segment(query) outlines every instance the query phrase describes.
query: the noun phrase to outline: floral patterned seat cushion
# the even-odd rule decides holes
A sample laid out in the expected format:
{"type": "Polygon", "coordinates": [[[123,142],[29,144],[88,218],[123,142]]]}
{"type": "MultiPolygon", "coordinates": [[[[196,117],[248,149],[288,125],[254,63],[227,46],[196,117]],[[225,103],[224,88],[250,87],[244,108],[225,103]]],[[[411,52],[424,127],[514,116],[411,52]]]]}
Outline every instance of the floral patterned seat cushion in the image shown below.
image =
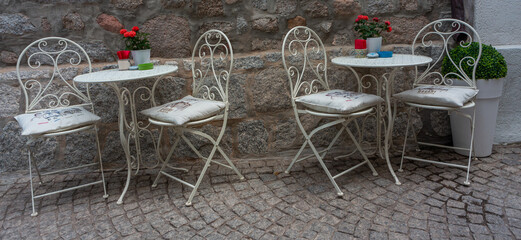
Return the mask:
{"type": "Polygon", "coordinates": [[[85,125],[98,121],[101,118],[81,107],[71,107],[67,108],[44,110],[33,113],[22,114],[15,117],[22,129],[22,135],[32,135],[41,134],[63,130],[85,125]]]}
{"type": "Polygon", "coordinates": [[[436,86],[423,86],[419,87],[396,94],[393,96],[399,99],[406,102],[410,102],[420,104],[440,106],[447,107],[461,107],[475,97],[478,92],[478,90],[470,88],[455,87],[443,86],[436,86]]]}
{"type": "Polygon", "coordinates": [[[370,94],[334,89],[336,90],[331,90],[308,95],[298,97],[294,101],[302,104],[308,108],[316,111],[330,113],[350,113],[365,109],[376,105],[384,101],[381,97],[370,94]]]}
{"type": "Polygon", "coordinates": [[[221,111],[225,106],[224,102],[203,99],[194,97],[189,95],[179,100],[173,101],[165,104],[141,111],[141,113],[153,119],[168,122],[177,125],[182,125],[188,122],[202,119],[213,116],[221,111]]]}

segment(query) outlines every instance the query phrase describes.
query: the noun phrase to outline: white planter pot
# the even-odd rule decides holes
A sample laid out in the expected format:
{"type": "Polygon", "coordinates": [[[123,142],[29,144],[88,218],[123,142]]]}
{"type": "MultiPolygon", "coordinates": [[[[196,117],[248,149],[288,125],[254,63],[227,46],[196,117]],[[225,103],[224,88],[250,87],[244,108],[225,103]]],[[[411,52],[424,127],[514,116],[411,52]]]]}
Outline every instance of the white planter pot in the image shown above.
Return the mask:
{"type": "MultiPolygon", "coordinates": [[[[491,155],[494,136],[495,132],[499,101],[502,94],[503,84],[503,79],[480,80],[477,80],[477,88],[480,90],[475,99],[476,107],[475,124],[474,147],[475,157],[486,157],[491,155]]],[[[450,117],[452,133],[453,145],[457,147],[461,147],[468,148],[470,145],[471,129],[470,131],[470,121],[466,118],[457,114],[451,114],[450,117]]],[[[461,110],[461,112],[471,115],[474,113],[472,108],[461,110]]],[[[461,150],[456,150],[457,153],[468,156],[470,152],[461,150]]],[[[464,85],[463,82],[458,80],[453,85],[464,85]]]]}
{"type": "Polygon", "coordinates": [[[145,63],[150,63],[150,49],[147,49],[143,50],[132,50],[131,52],[134,63],[134,66],[145,63]]]}
{"type": "Polygon", "coordinates": [[[367,38],[366,42],[367,46],[367,50],[369,54],[370,53],[379,52],[381,48],[382,42],[382,37],[378,37],[376,38],[367,38]]]}

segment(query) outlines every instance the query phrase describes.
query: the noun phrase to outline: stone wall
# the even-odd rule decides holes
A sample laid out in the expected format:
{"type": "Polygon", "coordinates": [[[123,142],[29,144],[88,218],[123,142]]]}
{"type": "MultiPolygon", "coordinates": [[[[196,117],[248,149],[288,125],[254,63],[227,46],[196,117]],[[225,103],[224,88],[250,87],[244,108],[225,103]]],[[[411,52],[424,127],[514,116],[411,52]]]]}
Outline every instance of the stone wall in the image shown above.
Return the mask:
{"type": "MultiPolygon", "coordinates": [[[[236,58],[230,88],[231,113],[227,131],[223,141],[224,149],[237,161],[283,154],[293,155],[304,140],[296,125],[289,98],[289,84],[282,67],[280,47],[283,34],[293,25],[306,24],[318,32],[328,48],[328,57],[348,55],[355,35],[351,24],[358,13],[368,13],[392,20],[394,32],[387,35],[387,47],[394,47],[395,52],[408,52],[406,45],[398,45],[390,43],[409,43],[419,29],[429,21],[450,15],[450,3],[427,0],[360,1],[344,0],[312,1],[257,0],[194,1],[176,0],[147,1],[135,0],[81,0],[75,1],[45,0],[22,1],[3,0],[0,15],[1,62],[0,82],[0,172],[27,168],[27,153],[24,148],[27,138],[20,136],[20,129],[13,117],[24,111],[23,95],[17,81],[14,66],[18,55],[26,45],[38,38],[55,35],[70,38],[81,43],[95,62],[94,71],[114,67],[114,54],[123,44],[117,32],[123,25],[128,28],[134,25],[142,26],[144,30],[152,33],[153,57],[156,64],[177,64],[180,70],[165,80],[158,101],[163,102],[184,96],[191,92],[191,73],[187,58],[196,39],[206,29],[217,28],[226,32],[231,38],[236,58]]],[[[86,133],[42,140],[34,144],[41,150],[35,155],[42,167],[76,164],[81,161],[88,162],[95,158],[94,144],[92,134],[86,133]]],[[[103,161],[109,163],[123,163],[124,156],[119,139],[117,120],[117,99],[112,90],[105,85],[91,85],[91,92],[97,114],[101,116],[100,135],[103,161]]],[[[415,117],[414,125],[420,130],[420,136],[443,142],[450,141],[450,129],[446,113],[427,111],[420,111],[415,117]]],[[[353,76],[348,70],[329,64],[328,71],[330,86],[338,88],[354,88],[353,76]]],[[[407,88],[412,80],[412,69],[406,69],[398,75],[397,91],[407,88]]],[[[152,140],[147,135],[141,145],[148,161],[154,161],[152,140]]],[[[397,117],[395,134],[397,141],[403,136],[406,120],[401,112],[397,117]]],[[[314,141],[320,146],[325,146],[334,133],[333,129],[317,135],[314,141]]],[[[23,68],[22,77],[48,78],[47,70],[31,71],[23,68]]],[[[66,77],[70,80],[84,71],[85,65],[68,67],[66,77]]],[[[196,156],[183,144],[175,155],[181,158],[192,158],[196,156]]],[[[305,121],[306,128],[310,129],[323,123],[323,119],[307,117],[305,121]]],[[[208,142],[198,138],[192,138],[195,146],[205,151],[210,147],[208,142]]],[[[204,131],[214,135],[219,129],[219,123],[203,126],[204,131]]],[[[440,54],[440,47],[422,49],[423,54],[433,56],[440,54]]],[[[374,125],[369,125],[366,130],[373,130],[374,125]]],[[[127,87],[137,87],[135,83],[127,87]]]]}
{"type": "MultiPolygon", "coordinates": [[[[280,51],[265,51],[252,54],[236,54],[235,67],[232,73],[229,90],[231,107],[227,130],[223,140],[223,147],[234,159],[244,159],[266,157],[282,154],[293,154],[301,145],[304,139],[297,126],[290,102],[289,83],[282,66],[282,57],[280,51]]],[[[24,100],[13,67],[7,67],[0,73],[2,94],[0,98],[1,109],[0,114],[0,143],[2,154],[0,165],[0,171],[13,170],[25,168],[27,160],[24,145],[27,138],[20,135],[20,128],[14,119],[15,115],[23,112],[24,100]]],[[[100,139],[104,161],[122,163],[124,156],[119,139],[117,119],[118,109],[118,101],[112,89],[103,84],[94,84],[90,87],[96,113],[102,118],[100,125],[100,139]]],[[[93,135],[86,132],[65,137],[52,138],[41,140],[35,144],[41,151],[36,156],[44,167],[51,166],[53,157],[61,160],[54,164],[63,165],[92,160],[96,156],[93,135]]],[[[171,64],[179,66],[179,71],[162,80],[156,99],[160,104],[191,94],[192,79],[189,59],[182,59],[154,59],[155,64],[171,64]]],[[[447,114],[442,112],[420,111],[415,117],[413,121],[417,130],[421,129],[420,137],[450,142],[450,131],[447,114]]],[[[356,90],[356,80],[350,71],[345,68],[328,64],[328,78],[331,88],[356,90]]],[[[396,91],[401,91],[411,86],[413,76],[413,68],[406,68],[397,75],[396,91]]],[[[336,133],[334,128],[318,133],[313,140],[319,148],[326,146],[336,133]]],[[[21,71],[21,78],[48,79],[50,71],[46,69],[36,71],[25,68],[21,71]]],[[[406,121],[405,116],[400,108],[394,132],[397,143],[402,139],[406,121]]],[[[141,143],[146,161],[154,161],[153,142],[147,134],[141,143]]],[[[65,78],[71,81],[73,77],[85,71],[86,65],[81,65],[64,68],[65,78]]],[[[347,55],[353,47],[328,47],[328,58],[347,55]]],[[[305,127],[310,130],[327,120],[306,116],[302,120],[305,127]]],[[[181,145],[175,156],[184,159],[197,157],[185,144],[181,145]]],[[[203,139],[191,136],[192,141],[196,147],[204,152],[211,148],[211,144],[203,139]]],[[[430,47],[417,51],[434,58],[441,53],[441,47],[430,47]]],[[[203,131],[215,136],[220,128],[221,122],[202,127],[203,131]]],[[[370,121],[365,129],[368,134],[366,139],[375,139],[374,121],[370,121]]],[[[124,85],[130,89],[143,85],[150,87],[154,82],[144,80],[124,85]]],[[[410,53],[408,45],[393,46],[396,53],[410,53]]],[[[117,67],[109,64],[94,64],[94,71],[117,67]]],[[[137,101],[138,109],[145,109],[149,103],[137,101]]],[[[345,139],[338,144],[350,143],[345,139]]],[[[382,71],[376,71],[372,74],[382,74],[382,71]]],[[[157,138],[157,130],[154,130],[154,137],[157,138]]]]}
{"type": "Polygon", "coordinates": [[[236,52],[247,52],[280,48],[282,37],[291,27],[304,24],[316,30],[326,45],[351,45],[356,36],[352,28],[352,24],[357,15],[363,13],[389,20],[393,23],[394,33],[387,36],[387,43],[409,43],[418,29],[429,21],[450,16],[450,1],[420,0],[146,0],[76,0],[72,1],[58,0],[1,0],[0,8],[0,66],[15,64],[17,56],[26,45],[39,38],[51,36],[67,37],[85,46],[93,60],[102,62],[114,60],[115,52],[124,46],[118,31],[124,27],[128,29],[135,25],[142,27],[142,31],[151,33],[152,57],[188,57],[192,46],[203,31],[213,28],[221,29],[229,36],[236,52]]]}

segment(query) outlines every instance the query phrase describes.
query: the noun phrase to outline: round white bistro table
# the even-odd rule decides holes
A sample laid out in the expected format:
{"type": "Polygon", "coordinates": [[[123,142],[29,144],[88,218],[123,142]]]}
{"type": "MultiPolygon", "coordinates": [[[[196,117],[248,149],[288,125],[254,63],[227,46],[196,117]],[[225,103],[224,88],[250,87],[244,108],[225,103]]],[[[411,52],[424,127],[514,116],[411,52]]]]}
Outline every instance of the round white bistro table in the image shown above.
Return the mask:
{"type": "Polygon", "coordinates": [[[418,55],[402,54],[393,54],[393,57],[389,58],[377,58],[373,59],[369,58],[355,58],[354,56],[338,57],[332,59],[332,63],[336,65],[344,66],[351,70],[356,77],[358,83],[362,85],[359,89],[365,88],[369,88],[372,84],[361,84],[367,78],[374,80],[377,86],[377,94],[385,99],[385,108],[379,108],[376,114],[377,122],[377,148],[382,158],[385,158],[389,169],[397,185],[401,185],[392,167],[389,156],[389,149],[391,144],[394,119],[396,115],[396,106],[395,104],[394,115],[391,106],[391,99],[393,92],[393,83],[397,71],[403,67],[409,67],[429,64],[432,60],[432,58],[418,55]],[[368,74],[361,76],[356,72],[354,68],[389,68],[391,69],[390,73],[384,73],[382,77],[380,82],[377,77],[371,74],[368,74]],[[384,139],[384,147],[382,151],[381,143],[381,124],[383,123],[385,132],[384,139]],[[385,91],[385,96],[382,96],[382,91],[385,91]]]}
{"type": "Polygon", "coordinates": [[[163,65],[159,65],[150,70],[129,70],[119,71],[119,69],[113,69],[90,73],[77,76],[72,80],[81,83],[102,83],[106,84],[114,89],[119,101],[119,128],[121,144],[125,153],[127,164],[127,180],[123,191],[116,204],[122,204],[125,195],[128,189],[133,168],[137,169],[136,174],[139,170],[140,165],[142,162],[141,158],[140,137],[147,133],[151,135],[153,134],[147,129],[150,123],[146,124],[137,120],[136,99],[138,96],[141,101],[150,101],[152,106],[156,106],[154,95],[155,89],[157,85],[164,76],[178,70],[178,66],[163,65]],[[132,91],[125,87],[119,86],[121,83],[150,78],[156,78],[152,90],[144,86],[138,87],[132,91]],[[135,157],[130,153],[130,140],[133,139],[135,144],[135,157]],[[131,117],[129,122],[125,115],[125,106],[129,107],[131,117]],[[128,138],[126,133],[124,132],[128,132],[128,138]]]}

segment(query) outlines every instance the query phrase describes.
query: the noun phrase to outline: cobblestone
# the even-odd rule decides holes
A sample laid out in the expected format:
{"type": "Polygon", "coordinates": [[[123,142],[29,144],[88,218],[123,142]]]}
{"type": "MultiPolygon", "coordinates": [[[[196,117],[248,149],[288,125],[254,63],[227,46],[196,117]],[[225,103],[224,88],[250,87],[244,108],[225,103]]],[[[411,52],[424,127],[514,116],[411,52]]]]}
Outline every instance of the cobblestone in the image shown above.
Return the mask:
{"type": "MultiPolygon", "coordinates": [[[[157,170],[145,170],[133,179],[123,205],[117,205],[116,201],[126,179],[124,174],[107,172],[107,188],[111,196],[107,199],[102,198],[102,190],[100,185],[35,200],[39,213],[37,217],[30,217],[31,209],[28,179],[23,172],[9,172],[0,174],[0,239],[122,239],[154,239],[158,238],[195,239],[350,239],[354,238],[375,239],[521,239],[521,165],[510,166],[502,161],[504,153],[520,152],[521,146],[507,146],[496,146],[492,157],[476,161],[472,167],[470,187],[462,185],[463,172],[459,169],[441,167],[420,163],[404,162],[404,172],[397,174],[404,185],[398,186],[393,183],[383,160],[372,158],[379,176],[374,178],[367,170],[356,170],[339,178],[338,183],[345,195],[339,198],[315,159],[301,161],[291,174],[272,174],[265,169],[282,169],[290,163],[285,159],[256,160],[248,163],[239,160],[238,166],[241,170],[250,169],[245,181],[239,181],[231,172],[210,170],[211,174],[203,183],[192,207],[183,206],[190,190],[175,182],[163,179],[155,189],[150,186],[157,170]]],[[[78,172],[65,175],[52,175],[44,177],[46,183],[38,186],[39,191],[69,186],[79,182],[99,178],[99,174],[78,172]]],[[[193,180],[200,169],[200,165],[187,161],[179,164],[192,170],[183,179],[193,180]]],[[[333,171],[344,169],[354,163],[328,162],[333,171]]],[[[445,152],[436,157],[455,159],[458,155],[445,152]]],[[[400,158],[393,158],[392,162],[397,164],[400,158]]]]}

